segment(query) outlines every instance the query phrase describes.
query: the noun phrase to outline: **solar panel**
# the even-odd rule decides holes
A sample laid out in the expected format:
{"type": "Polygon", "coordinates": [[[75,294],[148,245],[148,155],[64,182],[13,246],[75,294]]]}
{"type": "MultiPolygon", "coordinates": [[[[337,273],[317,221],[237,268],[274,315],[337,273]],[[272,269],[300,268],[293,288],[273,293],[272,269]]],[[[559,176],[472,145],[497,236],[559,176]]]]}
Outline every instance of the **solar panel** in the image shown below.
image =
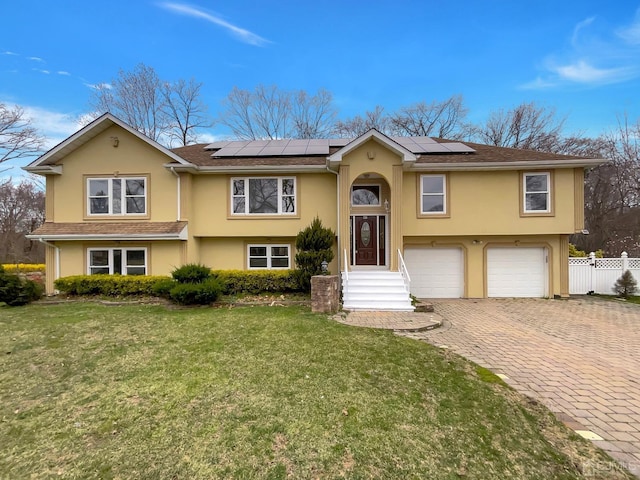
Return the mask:
{"type": "MultiPolygon", "coordinates": [[[[274,156],[328,155],[330,147],[343,147],[350,143],[353,139],[339,138],[337,139],[290,139],[268,140],[238,141],[216,141],[206,146],[206,150],[217,150],[212,154],[216,157],[241,157],[274,156]]],[[[468,153],[476,151],[461,142],[439,143],[429,137],[422,136],[418,137],[390,137],[396,142],[414,154],[423,153],[468,153]]]]}

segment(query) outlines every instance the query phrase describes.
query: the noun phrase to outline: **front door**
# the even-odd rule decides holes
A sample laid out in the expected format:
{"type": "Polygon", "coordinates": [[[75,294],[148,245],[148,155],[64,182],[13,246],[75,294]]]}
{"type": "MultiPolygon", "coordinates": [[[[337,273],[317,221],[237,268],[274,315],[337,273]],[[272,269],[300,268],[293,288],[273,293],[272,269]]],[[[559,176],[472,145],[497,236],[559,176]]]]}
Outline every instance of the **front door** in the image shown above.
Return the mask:
{"type": "Polygon", "coordinates": [[[356,216],[354,224],[355,250],[355,265],[378,265],[377,256],[377,241],[378,237],[377,232],[377,216],[356,216]]]}

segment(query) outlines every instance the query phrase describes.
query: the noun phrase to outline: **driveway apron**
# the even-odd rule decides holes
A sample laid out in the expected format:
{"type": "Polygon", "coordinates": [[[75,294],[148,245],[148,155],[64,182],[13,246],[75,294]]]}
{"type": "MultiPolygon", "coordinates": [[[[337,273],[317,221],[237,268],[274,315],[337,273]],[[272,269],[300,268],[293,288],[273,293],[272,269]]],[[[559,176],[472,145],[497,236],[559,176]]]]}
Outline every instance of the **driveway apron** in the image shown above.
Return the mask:
{"type": "Polygon", "coordinates": [[[640,306],[588,297],[579,297],[566,300],[523,299],[434,300],[435,313],[442,317],[442,327],[435,330],[404,334],[451,350],[506,377],[505,381],[517,390],[543,403],[571,428],[595,439],[594,443],[606,451],[635,475],[640,475],[640,306]]]}

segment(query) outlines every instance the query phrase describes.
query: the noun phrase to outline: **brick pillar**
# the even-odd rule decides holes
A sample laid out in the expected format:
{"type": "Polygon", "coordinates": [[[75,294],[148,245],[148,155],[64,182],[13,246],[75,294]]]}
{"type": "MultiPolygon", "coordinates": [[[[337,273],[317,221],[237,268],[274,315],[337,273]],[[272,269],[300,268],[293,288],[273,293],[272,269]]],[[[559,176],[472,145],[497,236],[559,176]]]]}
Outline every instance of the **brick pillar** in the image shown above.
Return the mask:
{"type": "Polygon", "coordinates": [[[311,277],[311,290],[312,312],[319,313],[336,313],[339,308],[339,277],[336,275],[319,275],[311,277]]]}

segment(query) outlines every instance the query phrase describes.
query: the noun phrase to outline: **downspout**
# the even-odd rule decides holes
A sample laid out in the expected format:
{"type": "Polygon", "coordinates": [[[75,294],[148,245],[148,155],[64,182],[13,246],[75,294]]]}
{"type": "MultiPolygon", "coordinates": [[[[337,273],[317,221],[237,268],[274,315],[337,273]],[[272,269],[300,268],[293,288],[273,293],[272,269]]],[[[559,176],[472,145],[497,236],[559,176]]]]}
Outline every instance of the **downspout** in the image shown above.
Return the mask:
{"type": "Polygon", "coordinates": [[[181,221],[181,180],[180,175],[176,172],[174,167],[170,167],[170,170],[175,177],[176,175],[177,181],[177,221],[181,221]]]}
{"type": "Polygon", "coordinates": [[[338,270],[341,271],[340,265],[342,261],[342,256],[340,250],[340,192],[339,171],[334,171],[330,168],[328,162],[326,166],[327,171],[336,175],[337,195],[337,218],[336,216],[337,224],[337,229],[336,233],[337,239],[337,250],[338,270]]]}
{"type": "MultiPolygon", "coordinates": [[[[54,248],[55,252],[55,262],[56,266],[55,270],[54,281],[60,278],[60,247],[46,241],[41,237],[37,239],[39,240],[38,241],[46,246],[54,248]]],[[[58,293],[57,292],[54,288],[54,293],[58,293]]]]}

